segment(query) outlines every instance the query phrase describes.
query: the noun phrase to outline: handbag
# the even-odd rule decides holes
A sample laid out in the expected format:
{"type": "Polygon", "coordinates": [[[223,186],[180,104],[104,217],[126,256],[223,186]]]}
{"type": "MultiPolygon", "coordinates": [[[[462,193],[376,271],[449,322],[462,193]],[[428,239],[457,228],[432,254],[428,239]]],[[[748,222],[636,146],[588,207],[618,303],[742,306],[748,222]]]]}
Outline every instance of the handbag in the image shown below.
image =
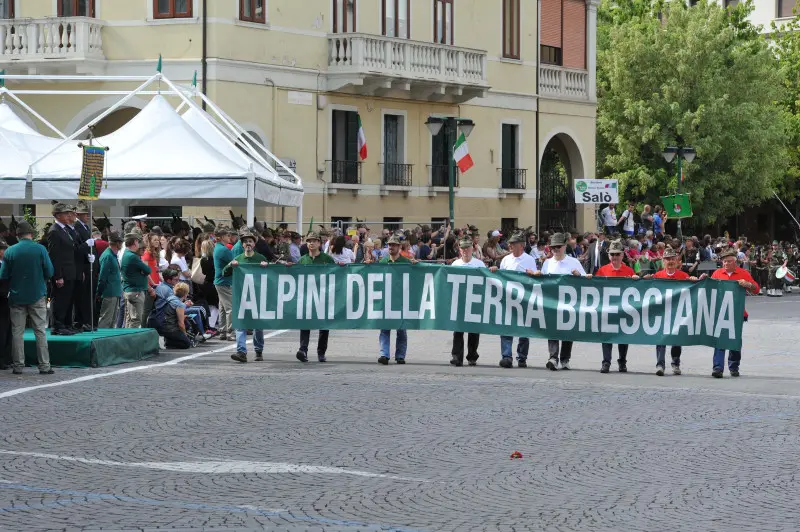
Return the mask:
{"type": "Polygon", "coordinates": [[[191,280],[195,283],[199,285],[203,285],[205,283],[206,275],[203,273],[201,265],[201,258],[194,258],[192,263],[191,274],[191,280]]]}

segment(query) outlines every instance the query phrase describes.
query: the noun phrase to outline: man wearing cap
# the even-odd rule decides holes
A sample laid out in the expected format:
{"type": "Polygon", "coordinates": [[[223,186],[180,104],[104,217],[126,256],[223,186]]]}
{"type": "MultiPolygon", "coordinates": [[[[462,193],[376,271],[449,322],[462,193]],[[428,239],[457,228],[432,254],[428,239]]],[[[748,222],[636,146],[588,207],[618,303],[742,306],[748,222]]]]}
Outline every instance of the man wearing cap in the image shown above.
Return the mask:
{"type": "MultiPolygon", "coordinates": [[[[499,266],[499,270],[514,271],[534,275],[538,274],[538,266],[535,259],[524,252],[525,248],[525,235],[520,231],[512,234],[508,240],[511,252],[504,257],[499,266]]],[[[501,351],[501,359],[499,365],[504,368],[513,368],[513,336],[500,336],[501,351]]],[[[527,359],[529,348],[529,337],[519,337],[517,348],[517,359],[518,367],[523,368],[527,367],[527,359]]],[[[494,267],[490,271],[496,272],[498,268],[494,267]]]]}
{"type": "MultiPolygon", "coordinates": [[[[634,270],[623,263],[624,251],[624,247],[620,241],[614,241],[609,246],[610,263],[600,268],[595,275],[597,277],[616,277],[627,278],[636,280],[640,277],[635,274],[634,270]]],[[[613,344],[609,343],[602,343],[602,348],[603,360],[601,368],[601,373],[608,373],[610,368],[613,348],[613,344]]],[[[628,344],[618,344],[618,354],[619,352],[618,366],[619,372],[626,373],[627,369],[626,365],[627,361],[628,344]]]]}
{"type": "Polygon", "coordinates": [[[133,329],[142,327],[145,302],[145,291],[152,297],[155,297],[155,291],[149,285],[149,277],[152,272],[151,268],[141,260],[141,256],[143,252],[141,236],[137,233],[132,233],[125,236],[125,249],[120,267],[123,293],[125,298],[125,328],[133,329]]]}
{"type": "MultiPolygon", "coordinates": [[[[710,278],[723,281],[732,281],[736,282],[748,292],[752,295],[758,294],[760,288],[749,273],[745,270],[737,265],[736,254],[735,248],[728,248],[720,254],[723,263],[723,267],[715,271],[710,278]]],[[[724,369],[725,355],[725,349],[715,348],[713,356],[713,367],[712,376],[715,378],[722,378],[724,369]]],[[[731,377],[738,377],[741,358],[741,351],[730,350],[728,358],[728,366],[731,377]]],[[[744,316],[744,321],[748,321],[748,314],[745,309],[744,316]]]]}
{"type": "MultiPolygon", "coordinates": [[[[453,262],[452,266],[458,267],[475,268],[486,268],[484,262],[473,256],[474,250],[474,244],[472,239],[467,233],[459,242],[460,253],[461,257],[453,262]]],[[[454,332],[453,337],[452,356],[450,364],[459,367],[463,366],[464,356],[464,332],[454,332]]],[[[476,333],[469,332],[467,342],[467,361],[470,366],[475,366],[479,357],[478,351],[480,335],[476,333]]]]}
{"type": "Polygon", "coordinates": [[[781,247],[779,242],[776,239],[772,244],[771,256],[769,266],[769,284],[767,292],[767,295],[773,297],[782,297],[783,293],[783,286],[784,282],[782,279],[778,279],[776,275],[778,268],[787,266],[788,262],[788,258],[781,247]]]}
{"type": "Polygon", "coordinates": [[[148,216],[146,213],[141,215],[133,216],[132,219],[135,222],[136,226],[143,235],[148,233],[148,229],[146,219],[147,221],[148,216]]]}
{"type": "MultiPolygon", "coordinates": [[[[321,247],[320,234],[312,231],[306,237],[306,244],[308,249],[308,253],[302,256],[297,264],[302,266],[313,265],[335,264],[333,258],[321,251],[321,247]]],[[[308,349],[310,341],[310,330],[300,330],[300,347],[296,354],[296,358],[303,363],[308,362],[308,349]]],[[[329,330],[320,330],[318,339],[317,352],[319,362],[326,362],[326,353],[328,345],[329,330]]]]}
{"type": "MultiPolygon", "coordinates": [[[[266,257],[260,254],[255,252],[255,248],[257,237],[250,231],[244,228],[239,234],[239,241],[244,249],[243,253],[235,257],[223,270],[223,276],[228,277],[233,275],[233,270],[241,264],[258,264],[265,268],[268,264],[266,257]]],[[[232,355],[231,358],[236,361],[242,363],[247,363],[247,349],[246,345],[247,337],[247,330],[241,329],[235,330],[235,336],[237,347],[237,353],[232,355]]],[[[262,329],[253,330],[253,344],[256,356],[255,361],[263,361],[264,338],[262,329]]]]}
{"type": "MultiPolygon", "coordinates": [[[[593,275],[587,275],[579,260],[566,255],[566,247],[567,235],[562,233],[556,233],[551,236],[550,247],[553,256],[545,261],[541,271],[542,275],[565,275],[582,276],[588,279],[593,275]]],[[[569,364],[573,345],[573,341],[548,340],[549,359],[545,367],[556,372],[560,360],[562,370],[570,370],[569,364]]]]}
{"type": "Polygon", "coordinates": [[[24,338],[26,323],[30,319],[35,334],[39,374],[53,374],[50,363],[46,333],[47,321],[47,280],[53,277],[54,273],[53,265],[45,248],[32,240],[34,231],[28,222],[24,221],[19,224],[17,232],[20,241],[5,252],[0,273],[0,279],[8,280],[9,288],[8,297],[10,305],[10,317],[12,328],[12,353],[14,374],[22,374],[25,363],[24,338]]]}
{"type": "MultiPolygon", "coordinates": [[[[690,275],[680,269],[680,258],[677,252],[670,246],[666,246],[662,259],[663,263],[663,269],[655,273],[644,276],[644,279],[655,279],[681,281],[695,281],[699,278],[690,275]]],[[[680,363],[680,359],[682,352],[682,346],[671,346],[671,367],[674,375],[681,375],[680,363]]],[[[663,376],[665,372],[666,345],[656,345],[657,364],[656,375],[663,376]]]]}
{"type": "Polygon", "coordinates": [[[235,336],[232,329],[232,279],[223,275],[223,269],[231,263],[234,258],[232,250],[228,247],[231,243],[232,231],[224,226],[217,226],[215,232],[216,242],[213,255],[215,274],[214,283],[219,299],[219,315],[217,329],[219,333],[219,339],[225,341],[235,341],[235,336]]]}
{"type": "MultiPolygon", "coordinates": [[[[416,262],[405,257],[400,253],[401,241],[397,235],[391,235],[387,241],[389,253],[378,262],[384,264],[407,264],[416,262]]],[[[381,330],[379,335],[380,353],[378,363],[382,365],[388,365],[390,359],[391,337],[391,330],[381,330]]],[[[397,329],[396,336],[395,358],[396,364],[405,364],[405,360],[407,348],[407,331],[404,329],[397,329]]]]}
{"type": "Polygon", "coordinates": [[[101,306],[99,314],[98,328],[103,329],[116,328],[120,309],[120,300],[122,296],[122,288],[120,264],[117,259],[117,255],[123,245],[124,240],[118,232],[112,232],[109,236],[109,246],[100,257],[97,295],[101,300],[101,306]]]}
{"type": "MultiPolygon", "coordinates": [[[[11,343],[11,332],[10,309],[8,297],[9,289],[9,283],[7,279],[0,279],[0,370],[5,370],[12,366],[11,343]]],[[[0,269],[4,261],[4,255],[9,246],[3,238],[0,238],[0,269]]]]}
{"type": "Polygon", "coordinates": [[[91,292],[92,274],[91,266],[95,261],[93,250],[95,243],[91,233],[89,210],[85,202],[81,200],[77,202],[75,210],[76,219],[72,225],[79,238],[76,253],[76,265],[82,273],[81,278],[76,280],[74,293],[75,319],[76,328],[86,331],[91,331],[93,327],[91,323],[91,312],[92,296],[91,292]]]}
{"type": "Polygon", "coordinates": [[[47,235],[47,247],[50,259],[54,268],[52,298],[53,321],[52,334],[74,334],[72,327],[76,284],[77,280],[83,278],[82,264],[76,263],[76,256],[79,256],[78,250],[81,243],[79,235],[71,225],[72,208],[62,203],[58,203],[53,206],[52,212],[55,220],[47,235]]]}

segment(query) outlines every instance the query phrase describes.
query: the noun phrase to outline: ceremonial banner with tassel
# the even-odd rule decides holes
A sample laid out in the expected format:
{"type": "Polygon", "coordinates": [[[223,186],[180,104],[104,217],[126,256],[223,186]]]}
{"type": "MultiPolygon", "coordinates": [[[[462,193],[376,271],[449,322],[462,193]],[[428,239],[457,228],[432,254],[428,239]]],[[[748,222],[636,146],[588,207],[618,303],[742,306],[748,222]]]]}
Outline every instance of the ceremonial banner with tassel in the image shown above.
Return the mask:
{"type": "Polygon", "coordinates": [[[78,195],[79,199],[94,201],[98,199],[103,185],[105,156],[107,148],[96,146],[83,145],[83,162],[78,195]]]}

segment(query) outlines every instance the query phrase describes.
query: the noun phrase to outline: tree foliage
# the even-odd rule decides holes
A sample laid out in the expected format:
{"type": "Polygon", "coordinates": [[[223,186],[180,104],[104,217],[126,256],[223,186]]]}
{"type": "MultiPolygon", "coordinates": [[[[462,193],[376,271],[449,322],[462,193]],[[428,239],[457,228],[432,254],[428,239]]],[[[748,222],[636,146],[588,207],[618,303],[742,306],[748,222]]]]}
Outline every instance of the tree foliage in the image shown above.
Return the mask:
{"type": "Polygon", "coordinates": [[[800,15],[785,24],[777,26],[773,20],[771,28],[771,36],[773,40],[773,49],[777,59],[784,87],[783,98],[779,103],[786,109],[788,117],[787,124],[787,150],[789,159],[783,181],[779,187],[779,194],[786,199],[790,199],[800,196],[800,15]]]}
{"type": "Polygon", "coordinates": [[[711,223],[742,211],[746,206],[759,204],[784,177],[787,161],[788,114],[777,102],[784,100],[785,92],[778,63],[766,40],[747,20],[749,2],[731,11],[704,0],[688,9],[682,0],[604,0],[601,6],[598,39],[598,176],[618,178],[624,197],[658,203],[658,196],[677,191],[674,163],[668,166],[661,154],[665,146],[693,146],[698,154],[693,164],[685,164],[684,192],[690,192],[695,214],[701,223],[711,223]]]}

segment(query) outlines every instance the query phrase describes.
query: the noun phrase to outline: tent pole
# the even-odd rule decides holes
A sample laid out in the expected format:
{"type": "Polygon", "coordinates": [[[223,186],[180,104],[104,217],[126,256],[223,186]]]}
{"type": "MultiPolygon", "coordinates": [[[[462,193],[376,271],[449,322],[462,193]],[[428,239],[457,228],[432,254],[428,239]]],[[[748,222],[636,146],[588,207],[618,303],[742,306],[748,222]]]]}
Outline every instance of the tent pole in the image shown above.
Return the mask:
{"type": "Polygon", "coordinates": [[[48,121],[27,104],[19,98],[11,91],[8,88],[4,87],[0,89],[0,93],[5,94],[9,96],[18,104],[48,127],[54,132],[59,135],[63,139],[67,137],[65,135],[48,121]]]}
{"type": "Polygon", "coordinates": [[[74,140],[91,126],[99,122],[117,110],[128,101],[138,94],[142,90],[155,80],[159,78],[162,74],[158,73],[150,78],[144,83],[118,102],[64,140],[57,146],[44,155],[40,157],[30,165],[34,166],[69,142],[74,140]]]}
{"type": "Polygon", "coordinates": [[[249,227],[253,227],[255,216],[255,173],[252,164],[251,165],[247,177],[247,205],[246,209],[247,225],[249,227]]]}

